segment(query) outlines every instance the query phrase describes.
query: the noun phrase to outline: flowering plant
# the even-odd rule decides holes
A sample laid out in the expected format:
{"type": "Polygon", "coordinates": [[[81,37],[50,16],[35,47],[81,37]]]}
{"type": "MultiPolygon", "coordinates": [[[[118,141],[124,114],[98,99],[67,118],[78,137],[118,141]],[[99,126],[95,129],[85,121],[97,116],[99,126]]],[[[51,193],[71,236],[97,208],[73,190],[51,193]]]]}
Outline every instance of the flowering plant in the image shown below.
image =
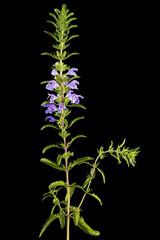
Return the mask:
{"type": "Polygon", "coordinates": [[[78,121],[85,117],[81,116],[69,121],[68,116],[70,115],[72,107],[85,108],[81,103],[84,97],[78,94],[77,91],[80,83],[79,82],[78,69],[75,67],[70,67],[64,62],[70,57],[79,53],[74,53],[68,54],[66,50],[69,47],[71,39],[78,37],[78,35],[74,35],[70,36],[70,30],[77,27],[77,25],[70,24],[77,18],[73,17],[74,13],[71,12],[71,14],[64,3],[61,10],[55,9],[55,14],[51,13],[49,15],[54,19],[47,21],[55,27],[55,33],[46,31],[44,32],[54,39],[56,43],[53,47],[56,51],[56,54],[45,52],[41,55],[46,55],[56,60],[54,64],[53,63],[51,72],[52,80],[42,82],[41,84],[45,84],[45,87],[48,91],[48,97],[47,101],[43,102],[42,106],[45,110],[46,117],[44,121],[48,122],[40,129],[52,128],[58,130],[58,133],[62,140],[59,144],[51,144],[45,147],[42,152],[44,153],[50,149],[57,148],[61,151],[57,156],[56,163],[46,158],[42,158],[40,161],[54,169],[65,172],[66,180],[59,180],[51,183],[48,188],[48,192],[43,195],[43,200],[49,197],[53,198],[53,206],[51,210],[50,215],[43,227],[40,233],[39,237],[41,237],[45,230],[54,220],[59,219],[60,225],[62,229],[66,226],[66,239],[70,240],[70,220],[73,219],[74,224],[86,233],[95,236],[99,236],[100,232],[91,228],[85,221],[81,215],[82,205],[87,195],[89,195],[98,200],[102,206],[102,200],[90,188],[92,182],[95,177],[96,171],[102,175],[103,181],[105,184],[105,175],[102,169],[99,168],[100,161],[109,155],[108,154],[117,159],[119,164],[125,161],[129,165],[135,166],[136,161],[135,159],[139,152],[139,148],[131,149],[125,146],[125,140],[115,148],[113,146],[113,141],[106,151],[103,146],[98,150],[98,154],[96,158],[85,156],[72,160],[70,158],[74,156],[74,152],[69,150],[72,144],[77,138],[85,138],[85,135],[78,135],[72,138],[70,136],[69,128],[78,121]],[[76,166],[80,165],[85,163],[91,167],[90,173],[87,176],[82,186],[71,182],[69,178],[69,172],[76,166]],[[71,199],[76,188],[80,189],[83,193],[83,197],[76,206],[71,204],[71,199]],[[62,191],[66,191],[65,199],[60,199],[59,194],[62,191]]]}

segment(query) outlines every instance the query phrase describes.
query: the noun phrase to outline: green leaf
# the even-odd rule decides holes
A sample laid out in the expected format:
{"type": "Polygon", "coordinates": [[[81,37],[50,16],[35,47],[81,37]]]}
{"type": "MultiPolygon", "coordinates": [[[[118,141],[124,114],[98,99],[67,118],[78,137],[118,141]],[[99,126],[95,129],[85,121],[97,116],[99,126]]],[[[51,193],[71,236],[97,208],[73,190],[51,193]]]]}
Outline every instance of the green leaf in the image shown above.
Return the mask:
{"type": "Polygon", "coordinates": [[[97,169],[101,174],[103,179],[104,185],[105,183],[105,175],[103,171],[97,167],[97,169]]]}
{"type": "Polygon", "coordinates": [[[40,233],[39,238],[40,238],[49,225],[56,219],[58,218],[58,216],[56,213],[55,215],[51,215],[47,220],[42,228],[41,232],[40,233]]]}
{"type": "Polygon", "coordinates": [[[45,52],[40,54],[43,56],[49,56],[53,58],[55,58],[55,56],[51,53],[45,52]]]}
{"type": "Polygon", "coordinates": [[[81,138],[87,138],[87,136],[83,135],[77,135],[76,137],[72,138],[72,140],[67,144],[67,148],[71,147],[70,146],[76,139],[81,138]]]}
{"type": "Polygon", "coordinates": [[[54,28],[58,28],[57,24],[55,22],[48,20],[47,23],[50,23],[56,27],[54,28]]]}
{"type": "Polygon", "coordinates": [[[64,181],[56,181],[54,182],[49,185],[49,189],[51,189],[55,188],[59,186],[65,186],[65,185],[64,181]]]}
{"type": "Polygon", "coordinates": [[[62,147],[54,144],[53,144],[46,146],[42,151],[42,153],[45,153],[48,149],[55,148],[61,148],[62,150],[62,147]]]}
{"type": "Polygon", "coordinates": [[[86,107],[80,104],[71,104],[73,105],[68,105],[68,107],[76,107],[84,109],[86,109],[86,107]]]}
{"type": "Polygon", "coordinates": [[[50,81],[44,81],[40,83],[40,85],[48,83],[50,81]]]}
{"type": "Polygon", "coordinates": [[[86,187],[89,183],[91,179],[91,176],[88,174],[86,179],[83,185],[83,188],[87,188],[86,187]]]}
{"type": "Polygon", "coordinates": [[[101,206],[103,205],[102,201],[101,200],[97,195],[93,193],[89,193],[89,195],[90,195],[98,200],[101,206]]]}
{"type": "Polygon", "coordinates": [[[99,236],[100,234],[100,232],[92,229],[84,220],[82,217],[80,217],[78,223],[78,227],[86,233],[93,236],[99,236]]]}
{"type": "Polygon", "coordinates": [[[61,163],[62,157],[62,156],[64,156],[59,154],[57,158],[57,164],[60,165],[61,163]]]}
{"type": "Polygon", "coordinates": [[[78,208],[75,212],[74,210],[73,217],[73,219],[75,226],[78,226],[78,223],[80,215],[80,210],[78,208]]]}
{"type": "Polygon", "coordinates": [[[46,128],[53,128],[59,130],[58,128],[51,124],[46,124],[48,125],[44,125],[40,130],[44,130],[46,128]]]}
{"type": "Polygon", "coordinates": [[[55,14],[51,13],[48,14],[53,17],[58,23],[59,21],[56,16],[55,14]]]}
{"type": "Polygon", "coordinates": [[[77,121],[78,121],[82,119],[84,119],[84,117],[82,116],[80,117],[78,117],[73,120],[68,128],[69,128],[77,121]]]}
{"type": "Polygon", "coordinates": [[[44,31],[45,33],[53,38],[58,42],[60,42],[59,39],[58,40],[56,36],[54,36],[56,35],[48,31],[44,31]]]}
{"type": "Polygon", "coordinates": [[[58,166],[57,164],[48,159],[44,158],[40,159],[40,161],[53,168],[59,170],[64,171],[65,169],[65,167],[58,166]]]}
{"type": "Polygon", "coordinates": [[[72,53],[70,54],[66,57],[63,58],[63,60],[65,60],[74,55],[79,55],[79,53],[72,53]]]}
{"type": "Polygon", "coordinates": [[[73,163],[71,163],[71,167],[68,168],[70,169],[74,167],[74,166],[79,165],[85,163],[87,162],[85,161],[89,161],[95,159],[91,157],[80,157],[82,158],[78,158],[78,159],[73,161],[73,163]]]}
{"type": "Polygon", "coordinates": [[[68,29],[69,30],[72,28],[77,28],[79,26],[77,25],[70,25],[68,29]]]}
{"type": "Polygon", "coordinates": [[[60,223],[61,228],[62,230],[65,226],[65,216],[63,212],[60,212],[58,215],[58,216],[60,223]]]}

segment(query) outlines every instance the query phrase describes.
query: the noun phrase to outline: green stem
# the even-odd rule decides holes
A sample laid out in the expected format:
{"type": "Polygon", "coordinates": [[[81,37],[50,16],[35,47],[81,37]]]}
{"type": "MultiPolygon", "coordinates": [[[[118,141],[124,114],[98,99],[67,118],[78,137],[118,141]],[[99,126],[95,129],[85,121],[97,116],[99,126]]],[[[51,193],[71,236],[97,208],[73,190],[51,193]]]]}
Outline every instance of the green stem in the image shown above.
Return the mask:
{"type": "MultiPolygon", "coordinates": [[[[100,157],[100,156],[99,154],[95,161],[93,169],[91,173],[91,177],[90,182],[89,181],[86,191],[87,193],[90,187],[91,183],[92,182],[96,167],[97,162],[100,157]]],[[[77,209],[79,209],[81,206],[87,194],[86,192],[83,196],[81,201],[77,209]]]]}
{"type": "MultiPolygon", "coordinates": [[[[65,239],[69,240],[70,236],[70,194],[69,181],[69,177],[68,162],[68,158],[65,159],[66,169],[66,175],[67,191],[67,199],[68,197],[67,202],[68,202],[67,209],[67,225],[66,232],[67,238],[65,239]]],[[[61,68],[60,73],[61,85],[62,93],[63,91],[63,81],[62,64],[62,59],[60,59],[60,64],[61,68]]],[[[67,147],[66,138],[63,138],[64,142],[64,146],[65,154],[67,154],[67,147]]],[[[62,121],[62,125],[63,131],[65,130],[65,126],[64,121],[62,121]]],[[[62,95],[62,103],[64,106],[64,95],[62,95]]],[[[60,52],[60,53],[62,57],[62,49],[60,52]]]]}

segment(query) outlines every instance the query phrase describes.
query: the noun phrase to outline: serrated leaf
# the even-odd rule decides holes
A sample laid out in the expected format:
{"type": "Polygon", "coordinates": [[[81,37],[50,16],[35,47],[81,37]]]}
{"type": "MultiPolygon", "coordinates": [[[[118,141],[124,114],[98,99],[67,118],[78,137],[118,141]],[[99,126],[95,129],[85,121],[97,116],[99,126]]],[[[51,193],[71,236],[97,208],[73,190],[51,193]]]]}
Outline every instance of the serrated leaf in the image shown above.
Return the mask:
{"type": "Polygon", "coordinates": [[[101,174],[103,179],[104,185],[105,183],[105,175],[103,171],[97,167],[97,169],[101,174]]]}
{"type": "Polygon", "coordinates": [[[86,233],[92,236],[99,236],[100,234],[100,232],[92,229],[84,220],[82,217],[80,217],[78,223],[78,227],[86,233]]]}
{"type": "Polygon", "coordinates": [[[61,228],[62,230],[65,226],[65,216],[63,212],[60,212],[58,215],[58,216],[60,223],[61,228]]]}
{"type": "Polygon", "coordinates": [[[57,164],[60,165],[61,163],[62,157],[63,156],[59,154],[57,157],[57,164]]]}
{"type": "Polygon", "coordinates": [[[61,148],[62,150],[62,147],[54,144],[53,144],[46,146],[42,151],[42,153],[45,153],[48,149],[55,148],[61,148]]]}
{"type": "Polygon", "coordinates": [[[86,179],[83,185],[83,188],[87,188],[86,187],[89,183],[91,179],[91,176],[88,174],[86,179]]]}
{"type": "Polygon", "coordinates": [[[73,212],[73,219],[75,226],[78,226],[78,223],[80,215],[80,211],[78,208],[77,210],[73,212]]]}
{"type": "Polygon", "coordinates": [[[48,159],[44,158],[40,159],[40,161],[53,168],[59,170],[64,171],[65,169],[65,167],[58,166],[57,164],[48,159]]]}
{"type": "MultiPolygon", "coordinates": [[[[95,158],[89,157],[81,157],[83,158],[78,158],[78,159],[73,161],[73,163],[71,163],[71,168],[75,167],[74,166],[82,164],[86,162],[86,161],[90,161],[94,159],[95,158]]],[[[70,168],[69,167],[69,169],[70,169],[70,168]]]]}
{"type": "Polygon", "coordinates": [[[79,53],[72,53],[70,54],[66,57],[63,58],[63,60],[65,60],[74,55],[79,55],[79,53]]]}
{"type": "Polygon", "coordinates": [[[89,193],[89,195],[90,195],[98,200],[101,206],[103,205],[102,201],[101,200],[97,195],[93,193],[89,193]]]}
{"type": "Polygon", "coordinates": [[[44,130],[46,128],[53,128],[59,130],[58,128],[51,124],[46,124],[48,125],[44,125],[40,130],[44,130]]]}
{"type": "Polygon", "coordinates": [[[53,38],[58,42],[60,42],[55,35],[55,34],[52,33],[48,31],[44,31],[45,33],[53,38]]]}
{"type": "Polygon", "coordinates": [[[84,119],[84,117],[82,116],[80,117],[78,117],[74,119],[71,123],[68,128],[69,128],[76,122],[82,119],[84,119]]]}
{"type": "Polygon", "coordinates": [[[61,186],[65,186],[65,185],[64,181],[56,181],[54,182],[49,185],[49,189],[51,189],[61,186]]]}
{"type": "Polygon", "coordinates": [[[58,218],[57,214],[53,215],[51,215],[47,220],[42,228],[41,232],[40,233],[39,238],[40,238],[49,225],[56,219],[58,218]]]}

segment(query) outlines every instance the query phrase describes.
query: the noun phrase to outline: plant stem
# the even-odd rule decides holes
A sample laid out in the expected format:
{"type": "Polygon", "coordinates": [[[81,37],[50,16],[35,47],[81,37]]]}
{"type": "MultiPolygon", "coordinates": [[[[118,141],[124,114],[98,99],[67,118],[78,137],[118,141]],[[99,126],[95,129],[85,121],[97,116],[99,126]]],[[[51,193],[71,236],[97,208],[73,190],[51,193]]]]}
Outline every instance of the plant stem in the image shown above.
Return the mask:
{"type": "MultiPolygon", "coordinates": [[[[68,162],[68,158],[66,157],[65,161],[66,167],[66,175],[67,191],[67,225],[66,232],[67,238],[65,239],[69,240],[70,236],[70,196],[69,179],[68,162]]],[[[63,91],[63,81],[62,64],[62,59],[60,59],[60,64],[61,68],[60,73],[61,85],[62,93],[63,91]]],[[[67,155],[67,147],[66,138],[63,138],[64,142],[64,146],[65,154],[67,155]]],[[[64,132],[65,128],[64,120],[62,120],[62,129],[64,132]]],[[[62,95],[62,103],[64,106],[64,95],[62,95]]],[[[61,57],[62,55],[62,49],[61,51],[61,57]]],[[[63,117],[64,118],[64,114],[63,117]]]]}
{"type": "MultiPolygon", "coordinates": [[[[93,179],[94,174],[96,167],[97,162],[100,157],[100,156],[99,154],[95,161],[93,169],[91,174],[91,178],[88,184],[86,191],[87,192],[88,191],[90,186],[93,179]]],[[[84,193],[83,197],[77,209],[79,209],[81,206],[87,194],[86,192],[85,194],[84,193]]]]}

